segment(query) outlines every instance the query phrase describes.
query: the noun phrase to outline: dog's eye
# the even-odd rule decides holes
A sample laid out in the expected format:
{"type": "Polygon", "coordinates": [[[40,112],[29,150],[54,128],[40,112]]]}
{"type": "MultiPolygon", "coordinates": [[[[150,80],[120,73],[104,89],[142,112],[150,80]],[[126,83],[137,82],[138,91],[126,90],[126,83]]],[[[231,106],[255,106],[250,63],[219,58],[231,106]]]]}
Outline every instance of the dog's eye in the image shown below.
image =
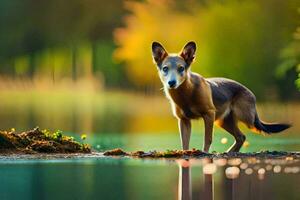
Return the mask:
{"type": "Polygon", "coordinates": [[[166,66],[162,68],[163,72],[168,72],[168,66],[167,68],[166,66]]]}
{"type": "Polygon", "coordinates": [[[178,72],[181,73],[186,69],[182,66],[181,65],[178,69],[178,72]]]}

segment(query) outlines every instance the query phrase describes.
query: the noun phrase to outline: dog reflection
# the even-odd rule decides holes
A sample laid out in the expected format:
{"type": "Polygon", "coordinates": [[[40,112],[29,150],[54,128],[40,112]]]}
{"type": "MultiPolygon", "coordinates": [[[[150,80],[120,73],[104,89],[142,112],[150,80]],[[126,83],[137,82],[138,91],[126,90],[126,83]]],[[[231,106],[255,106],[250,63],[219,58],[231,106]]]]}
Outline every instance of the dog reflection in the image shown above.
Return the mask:
{"type": "Polygon", "coordinates": [[[179,165],[179,173],[178,190],[178,199],[181,200],[188,200],[192,199],[191,180],[191,171],[190,166],[187,166],[179,165]]]}
{"type": "MultiPolygon", "coordinates": [[[[192,192],[191,173],[191,168],[190,161],[188,160],[180,160],[178,161],[179,171],[178,190],[178,199],[181,200],[191,200],[192,198],[192,192]]],[[[213,192],[213,175],[209,174],[204,174],[204,178],[203,183],[204,181],[203,192],[201,196],[201,199],[209,200],[213,200],[214,199],[213,192]]]]}

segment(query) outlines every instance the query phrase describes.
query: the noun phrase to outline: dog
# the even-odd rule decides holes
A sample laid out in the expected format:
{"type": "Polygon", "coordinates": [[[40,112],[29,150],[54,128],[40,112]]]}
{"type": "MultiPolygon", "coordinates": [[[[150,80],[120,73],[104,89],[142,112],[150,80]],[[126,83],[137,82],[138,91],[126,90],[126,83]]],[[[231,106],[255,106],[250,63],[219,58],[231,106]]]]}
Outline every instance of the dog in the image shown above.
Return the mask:
{"type": "Polygon", "coordinates": [[[290,127],[290,124],[276,123],[265,123],[259,119],[256,109],[256,97],[250,90],[241,84],[233,80],[225,78],[205,78],[198,74],[191,71],[191,65],[195,59],[196,43],[191,41],[184,46],[180,53],[168,53],[160,43],[156,42],[152,42],[152,55],[154,62],[157,66],[159,76],[164,88],[165,93],[171,104],[172,108],[173,114],[178,120],[179,131],[181,136],[181,144],[183,150],[188,150],[191,132],[191,120],[203,118],[205,130],[204,139],[203,151],[208,153],[211,146],[214,122],[232,135],[236,141],[226,152],[239,152],[246,139],[245,135],[241,131],[238,126],[239,121],[244,123],[249,128],[254,131],[270,134],[280,132],[290,127]]]}

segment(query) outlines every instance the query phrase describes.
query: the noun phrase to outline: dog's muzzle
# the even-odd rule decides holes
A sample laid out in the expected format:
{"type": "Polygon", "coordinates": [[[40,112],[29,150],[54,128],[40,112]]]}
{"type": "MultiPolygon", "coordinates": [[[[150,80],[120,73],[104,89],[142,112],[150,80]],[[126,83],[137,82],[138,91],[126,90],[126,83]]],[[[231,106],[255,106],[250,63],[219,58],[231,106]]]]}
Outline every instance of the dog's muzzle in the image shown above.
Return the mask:
{"type": "Polygon", "coordinates": [[[176,81],[174,80],[170,80],[172,81],[168,81],[168,84],[170,88],[174,88],[176,85],[176,81]]]}

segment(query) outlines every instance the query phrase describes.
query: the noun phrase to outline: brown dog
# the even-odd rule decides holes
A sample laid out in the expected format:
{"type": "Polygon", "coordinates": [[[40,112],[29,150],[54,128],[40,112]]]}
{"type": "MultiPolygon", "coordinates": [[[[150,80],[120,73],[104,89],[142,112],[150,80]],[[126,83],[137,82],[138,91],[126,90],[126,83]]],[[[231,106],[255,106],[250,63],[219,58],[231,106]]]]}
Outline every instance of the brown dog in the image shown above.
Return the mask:
{"type": "Polygon", "coordinates": [[[246,138],[237,125],[238,121],[245,123],[250,129],[265,132],[269,134],[283,131],[291,126],[287,124],[266,123],[259,120],[256,109],[256,99],[254,94],[244,86],[237,82],[229,79],[221,78],[204,78],[200,75],[190,71],[190,66],[193,61],[195,56],[196,46],[194,42],[188,42],[179,54],[168,54],[161,44],[157,42],[152,42],[152,52],[153,58],[158,68],[159,76],[164,86],[164,90],[172,106],[173,112],[178,121],[182,147],[185,150],[189,149],[189,143],[191,131],[191,120],[203,117],[205,128],[204,145],[203,150],[208,153],[212,140],[213,125],[215,121],[235,138],[235,143],[230,147],[229,152],[238,152],[242,146],[246,138]]]}

